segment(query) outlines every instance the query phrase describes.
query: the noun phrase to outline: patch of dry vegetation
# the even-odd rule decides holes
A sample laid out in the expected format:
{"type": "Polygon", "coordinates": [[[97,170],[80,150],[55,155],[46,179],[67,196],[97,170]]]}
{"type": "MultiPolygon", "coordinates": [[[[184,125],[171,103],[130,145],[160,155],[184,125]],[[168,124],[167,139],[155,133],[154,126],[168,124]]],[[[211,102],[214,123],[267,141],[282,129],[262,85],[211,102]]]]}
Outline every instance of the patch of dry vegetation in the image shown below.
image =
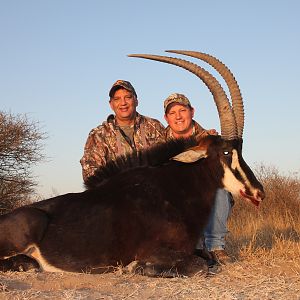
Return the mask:
{"type": "Polygon", "coordinates": [[[274,168],[267,168],[262,166],[257,171],[258,176],[264,185],[267,197],[258,209],[241,199],[237,198],[229,224],[230,232],[227,239],[228,252],[235,258],[235,262],[226,266],[221,273],[213,277],[207,277],[200,273],[190,278],[175,278],[171,279],[157,278],[150,278],[138,275],[125,275],[120,272],[98,275],[85,274],[31,273],[0,273],[0,299],[225,299],[300,299],[300,181],[297,175],[282,175],[274,168]]]}
{"type": "Polygon", "coordinates": [[[300,179],[295,175],[280,175],[277,169],[271,167],[267,168],[262,165],[257,172],[257,176],[264,186],[266,194],[266,198],[257,210],[249,203],[245,203],[244,199],[237,199],[229,223],[230,233],[228,237],[228,249],[231,254],[237,258],[245,256],[261,256],[267,260],[267,256],[273,256],[284,258],[290,258],[291,253],[299,258],[300,224],[300,179]]]}

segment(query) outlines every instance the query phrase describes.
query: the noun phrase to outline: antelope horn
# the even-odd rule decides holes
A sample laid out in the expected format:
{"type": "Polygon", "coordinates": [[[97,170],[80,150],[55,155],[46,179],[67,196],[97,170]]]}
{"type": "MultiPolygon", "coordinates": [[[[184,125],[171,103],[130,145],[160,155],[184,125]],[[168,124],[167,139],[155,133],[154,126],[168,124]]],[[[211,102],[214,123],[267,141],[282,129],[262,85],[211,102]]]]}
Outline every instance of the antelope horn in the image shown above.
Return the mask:
{"type": "Polygon", "coordinates": [[[215,57],[208,54],[203,53],[194,51],[174,50],[166,50],[166,52],[186,55],[200,59],[206,62],[218,71],[225,81],[228,87],[231,96],[233,112],[236,120],[237,125],[238,137],[242,138],[243,134],[244,124],[244,109],[242,97],[240,89],[238,84],[234,76],[228,67],[215,57]]]}
{"type": "Polygon", "coordinates": [[[237,128],[235,118],[228,99],[222,87],[219,83],[216,78],[211,75],[211,74],[201,67],[195,64],[185,60],[181,59],[163,56],[143,54],[130,54],[129,57],[143,58],[158,61],[175,65],[185,69],[189,71],[194,74],[201,79],[208,88],[212,94],[218,111],[220,122],[221,130],[221,134],[223,138],[229,140],[234,139],[238,137],[237,132],[237,128]]]}

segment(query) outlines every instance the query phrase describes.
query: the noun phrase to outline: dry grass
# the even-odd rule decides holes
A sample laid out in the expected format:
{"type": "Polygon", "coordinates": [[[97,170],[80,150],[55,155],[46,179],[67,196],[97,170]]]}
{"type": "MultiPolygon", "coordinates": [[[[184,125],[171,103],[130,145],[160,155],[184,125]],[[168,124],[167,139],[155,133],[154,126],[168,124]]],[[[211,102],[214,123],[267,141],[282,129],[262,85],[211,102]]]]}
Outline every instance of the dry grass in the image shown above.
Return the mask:
{"type": "Polygon", "coordinates": [[[264,184],[267,196],[259,209],[237,198],[229,224],[230,232],[227,239],[228,251],[237,261],[225,267],[222,273],[213,277],[207,277],[200,273],[190,278],[177,278],[169,279],[144,277],[139,275],[123,275],[118,272],[113,274],[93,275],[89,274],[15,273],[0,273],[0,299],[142,299],[283,299],[300,299],[300,179],[295,175],[280,175],[276,169],[260,167],[257,172],[260,179],[264,184]]]}
{"type": "Polygon", "coordinates": [[[228,237],[228,243],[229,251],[235,256],[242,255],[245,250],[247,255],[265,252],[271,254],[276,250],[276,255],[285,256],[285,253],[292,247],[299,254],[300,228],[300,179],[296,176],[283,176],[274,168],[268,168],[261,166],[257,172],[257,174],[264,186],[267,197],[257,210],[250,204],[241,199],[236,200],[232,215],[229,223],[230,233],[228,237]],[[281,244],[282,254],[278,252],[281,244]]]}

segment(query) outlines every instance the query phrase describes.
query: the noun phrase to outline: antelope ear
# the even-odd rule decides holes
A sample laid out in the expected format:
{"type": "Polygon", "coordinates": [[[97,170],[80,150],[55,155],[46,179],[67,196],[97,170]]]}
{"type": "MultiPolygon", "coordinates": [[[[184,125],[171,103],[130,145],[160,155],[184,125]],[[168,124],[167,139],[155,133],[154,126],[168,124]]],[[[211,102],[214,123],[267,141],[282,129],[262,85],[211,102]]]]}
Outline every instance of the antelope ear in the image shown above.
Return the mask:
{"type": "Polygon", "coordinates": [[[208,156],[206,150],[202,150],[198,149],[200,150],[188,150],[177,155],[170,159],[186,163],[192,163],[208,156]]]}

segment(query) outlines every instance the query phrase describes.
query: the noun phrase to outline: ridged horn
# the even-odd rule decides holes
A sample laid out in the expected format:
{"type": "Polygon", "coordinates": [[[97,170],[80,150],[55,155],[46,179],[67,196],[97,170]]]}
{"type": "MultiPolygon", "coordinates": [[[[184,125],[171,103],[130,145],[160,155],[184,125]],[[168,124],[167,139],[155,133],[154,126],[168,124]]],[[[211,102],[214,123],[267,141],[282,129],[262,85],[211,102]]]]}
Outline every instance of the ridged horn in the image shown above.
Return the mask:
{"type": "Polygon", "coordinates": [[[221,130],[221,134],[223,138],[229,140],[234,139],[238,137],[237,130],[236,121],[227,96],[222,87],[219,83],[216,78],[207,71],[201,67],[195,64],[185,60],[181,59],[163,56],[143,54],[130,54],[129,57],[134,57],[141,58],[158,61],[178,66],[185,69],[194,74],[201,79],[208,88],[212,94],[218,111],[220,122],[221,130]]]}
{"type": "Polygon", "coordinates": [[[238,84],[233,74],[228,67],[215,57],[211,55],[200,52],[193,51],[177,50],[166,50],[166,52],[186,55],[192,57],[200,59],[206,62],[218,71],[225,81],[228,87],[230,94],[232,103],[232,107],[235,117],[237,125],[238,135],[241,139],[243,135],[244,123],[244,109],[242,95],[238,84]]]}

